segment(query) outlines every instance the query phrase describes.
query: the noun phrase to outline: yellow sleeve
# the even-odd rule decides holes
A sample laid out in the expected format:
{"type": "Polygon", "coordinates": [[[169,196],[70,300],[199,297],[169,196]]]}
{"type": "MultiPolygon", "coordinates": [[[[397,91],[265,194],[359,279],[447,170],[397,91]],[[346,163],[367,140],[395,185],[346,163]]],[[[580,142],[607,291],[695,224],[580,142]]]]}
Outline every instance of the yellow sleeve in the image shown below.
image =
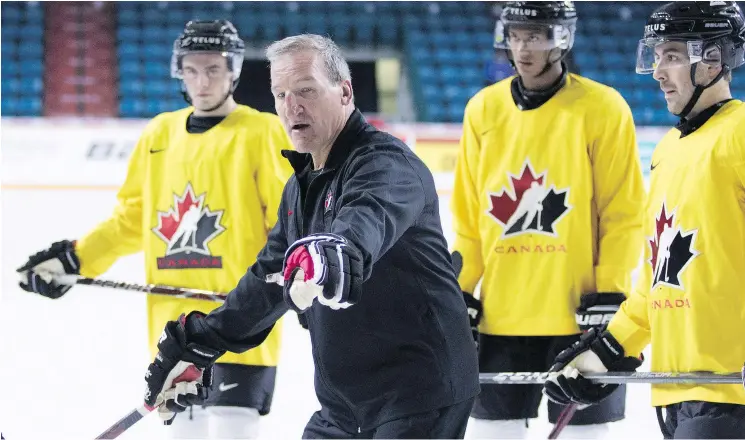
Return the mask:
{"type": "MultiPolygon", "coordinates": [[[[727,162],[733,169],[739,181],[741,189],[745,192],[745,123],[735,125],[731,142],[732,147],[730,157],[727,162]]],[[[742,198],[745,199],[745,194],[742,198]]]]}
{"type": "Polygon", "coordinates": [[[451,209],[453,216],[453,224],[455,235],[455,241],[453,245],[453,251],[461,254],[463,258],[463,267],[458,279],[461,289],[472,294],[484,272],[484,264],[481,252],[481,244],[478,220],[479,216],[479,194],[476,181],[476,170],[480,149],[480,134],[477,130],[479,113],[482,109],[477,100],[471,100],[465,110],[463,129],[455,171],[454,189],[451,201],[451,209]]]}
{"type": "MultiPolygon", "coordinates": [[[[622,346],[626,356],[638,357],[651,340],[651,334],[647,303],[651,281],[651,266],[643,263],[639,278],[634,288],[610,322],[607,329],[622,346]]],[[[645,250],[645,261],[650,257],[645,250]]]]}
{"type": "Polygon", "coordinates": [[[76,242],[76,252],[81,264],[81,275],[88,277],[96,277],[107,271],[119,257],[137,252],[142,249],[142,189],[144,184],[147,154],[150,147],[148,134],[156,120],[153,120],[148,126],[135,147],[129,161],[127,174],[124,182],[117,194],[117,204],[111,217],[99,224],[91,231],[76,242]]]}
{"type": "Polygon", "coordinates": [[[596,288],[598,292],[620,292],[626,294],[630,291],[630,274],[638,262],[643,241],[641,220],[645,195],[634,123],[630,108],[620,95],[613,89],[602,104],[602,123],[598,124],[598,130],[591,148],[591,155],[593,174],[594,199],[597,209],[598,257],[595,267],[596,288]]]}
{"type": "Polygon", "coordinates": [[[291,142],[279,119],[275,115],[270,115],[268,135],[263,159],[258,166],[256,179],[260,197],[265,213],[264,218],[267,235],[277,222],[277,215],[284,187],[293,171],[288,161],[281,154],[281,150],[293,150],[291,142]]]}

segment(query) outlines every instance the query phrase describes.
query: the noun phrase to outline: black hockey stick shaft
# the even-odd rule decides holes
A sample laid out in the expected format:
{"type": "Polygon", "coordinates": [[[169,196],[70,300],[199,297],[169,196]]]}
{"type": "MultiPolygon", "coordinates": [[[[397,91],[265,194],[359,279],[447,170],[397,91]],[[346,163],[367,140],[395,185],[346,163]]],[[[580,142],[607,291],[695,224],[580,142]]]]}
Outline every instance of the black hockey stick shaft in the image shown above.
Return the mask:
{"type": "Polygon", "coordinates": [[[142,406],[136,408],[124,417],[118,421],[98,436],[95,439],[114,439],[130,428],[156,408],[150,407],[143,404],[142,406]]]}
{"type": "MultiPolygon", "coordinates": [[[[665,372],[610,372],[606,373],[592,373],[582,374],[586,378],[596,383],[617,384],[641,383],[654,384],[742,384],[741,373],[722,373],[700,372],[683,373],[665,372]]],[[[480,384],[542,384],[547,380],[557,375],[557,373],[539,372],[505,372],[501,373],[480,373],[480,384]]]]}
{"type": "Polygon", "coordinates": [[[226,294],[202,290],[150,284],[145,285],[116,281],[90,278],[74,275],[58,275],[54,277],[57,282],[61,284],[65,284],[74,285],[74,284],[95,286],[115,289],[135,291],[181,298],[185,298],[198,299],[219,302],[224,302],[226,294]]]}

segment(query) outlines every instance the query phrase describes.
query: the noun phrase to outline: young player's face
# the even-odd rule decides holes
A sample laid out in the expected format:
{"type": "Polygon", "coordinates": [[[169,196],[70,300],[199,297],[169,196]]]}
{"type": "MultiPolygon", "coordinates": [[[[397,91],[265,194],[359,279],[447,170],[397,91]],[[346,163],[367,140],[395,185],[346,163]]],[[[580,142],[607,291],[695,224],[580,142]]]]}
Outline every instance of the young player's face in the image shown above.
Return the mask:
{"type": "Polygon", "coordinates": [[[346,123],[347,115],[345,107],[351,103],[351,82],[346,80],[339,84],[334,84],[329,80],[327,72],[321,60],[315,53],[307,51],[291,54],[286,54],[273,61],[270,68],[271,90],[275,100],[275,109],[291,139],[296,150],[305,153],[313,153],[331,145],[346,123]]]}
{"type": "Polygon", "coordinates": [[[509,44],[510,48],[518,74],[522,77],[537,77],[545,67],[550,53],[551,42],[548,38],[547,30],[540,27],[525,27],[511,26],[508,32],[509,44]]]}
{"type": "Polygon", "coordinates": [[[199,110],[206,110],[211,109],[220,104],[228,93],[232,83],[232,72],[228,69],[227,59],[219,53],[196,53],[185,55],[182,60],[183,80],[188,94],[195,108],[199,110]]]}

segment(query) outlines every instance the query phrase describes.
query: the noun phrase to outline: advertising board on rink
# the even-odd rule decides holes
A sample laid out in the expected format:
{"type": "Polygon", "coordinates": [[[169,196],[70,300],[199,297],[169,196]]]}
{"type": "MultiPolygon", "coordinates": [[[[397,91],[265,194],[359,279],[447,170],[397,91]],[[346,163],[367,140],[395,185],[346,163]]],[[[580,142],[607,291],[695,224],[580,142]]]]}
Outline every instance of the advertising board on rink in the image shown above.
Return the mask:
{"type": "MultiPolygon", "coordinates": [[[[121,119],[97,120],[1,118],[0,143],[2,147],[2,189],[116,189],[125,179],[127,161],[147,121],[121,119]]],[[[450,175],[453,171],[457,157],[461,128],[460,124],[375,124],[402,139],[420,156],[437,177],[450,175]]],[[[642,169],[648,178],[651,154],[656,143],[668,129],[667,127],[638,127],[637,131],[642,169]]],[[[449,178],[438,179],[438,186],[448,186],[449,178]]]]}

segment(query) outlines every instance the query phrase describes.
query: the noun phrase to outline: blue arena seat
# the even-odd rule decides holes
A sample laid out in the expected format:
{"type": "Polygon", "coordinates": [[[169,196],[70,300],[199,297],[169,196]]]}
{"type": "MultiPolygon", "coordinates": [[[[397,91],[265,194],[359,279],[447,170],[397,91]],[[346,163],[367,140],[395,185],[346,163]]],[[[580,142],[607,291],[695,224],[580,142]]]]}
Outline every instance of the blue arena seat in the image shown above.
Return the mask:
{"type": "Polygon", "coordinates": [[[36,2],[0,2],[1,27],[0,32],[2,59],[2,116],[40,116],[42,112],[44,62],[43,53],[44,20],[43,7],[36,2]]]}

